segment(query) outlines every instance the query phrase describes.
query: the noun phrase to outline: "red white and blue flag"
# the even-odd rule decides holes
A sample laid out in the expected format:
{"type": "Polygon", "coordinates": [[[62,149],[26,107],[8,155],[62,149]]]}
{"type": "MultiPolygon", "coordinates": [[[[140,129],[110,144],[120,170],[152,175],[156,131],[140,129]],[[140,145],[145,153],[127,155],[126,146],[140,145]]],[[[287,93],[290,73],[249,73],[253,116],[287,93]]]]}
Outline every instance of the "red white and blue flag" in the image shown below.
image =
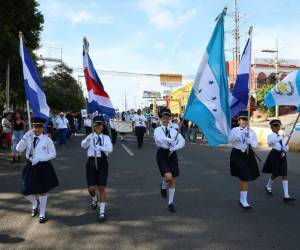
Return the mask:
{"type": "Polygon", "coordinates": [[[88,113],[91,114],[97,111],[99,113],[110,116],[115,116],[115,109],[114,109],[109,96],[104,89],[104,87],[97,73],[89,56],[89,45],[86,39],[84,37],[83,48],[83,64],[84,72],[86,83],[88,94],[88,113]]]}

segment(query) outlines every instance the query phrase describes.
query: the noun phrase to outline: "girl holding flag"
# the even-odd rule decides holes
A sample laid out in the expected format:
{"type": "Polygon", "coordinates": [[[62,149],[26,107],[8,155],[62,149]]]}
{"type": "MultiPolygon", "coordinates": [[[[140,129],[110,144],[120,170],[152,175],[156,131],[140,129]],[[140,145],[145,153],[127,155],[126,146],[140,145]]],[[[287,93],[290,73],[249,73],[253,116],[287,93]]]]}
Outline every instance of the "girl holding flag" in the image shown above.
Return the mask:
{"type": "Polygon", "coordinates": [[[35,217],[39,213],[39,222],[44,224],[47,220],[46,213],[47,197],[47,193],[52,189],[58,185],[58,180],[54,169],[50,161],[56,157],[56,150],[53,141],[47,135],[43,134],[43,127],[46,121],[44,118],[32,118],[31,122],[32,122],[33,129],[28,131],[22,138],[15,148],[20,153],[26,150],[27,163],[24,168],[22,175],[22,193],[32,204],[32,217],[35,217]],[[38,199],[35,197],[38,196],[38,199]]]}
{"type": "Polygon", "coordinates": [[[280,176],[282,177],[282,183],[284,194],[283,201],[288,202],[296,201],[295,199],[289,195],[288,186],[288,174],[286,153],[288,152],[289,148],[287,144],[283,138],[288,134],[280,134],[281,125],[281,121],[276,119],[275,119],[270,122],[272,133],[268,137],[268,144],[272,149],[269,154],[263,168],[263,173],[267,173],[272,174],[268,181],[267,185],[264,187],[268,195],[273,195],[272,189],[272,185],[276,178],[280,176]]]}
{"type": "Polygon", "coordinates": [[[239,117],[239,126],[232,129],[229,136],[229,141],[233,147],[230,158],[230,165],[231,175],[240,178],[240,206],[245,209],[251,209],[252,207],[248,202],[247,198],[248,190],[248,183],[258,178],[260,175],[257,163],[255,158],[254,151],[251,149],[257,147],[258,143],[257,137],[254,131],[248,127],[248,111],[241,111],[239,117]]]}
{"type": "Polygon", "coordinates": [[[81,147],[87,150],[88,160],[86,166],[86,173],[88,189],[89,194],[92,197],[91,208],[96,211],[98,204],[99,208],[98,218],[100,222],[104,222],[106,219],[105,207],[106,205],[106,190],[108,174],[108,154],[112,152],[113,148],[103,117],[97,116],[93,118],[93,125],[94,131],[85,138],[81,143],[81,147]],[[99,200],[97,195],[99,191],[99,200]]]}

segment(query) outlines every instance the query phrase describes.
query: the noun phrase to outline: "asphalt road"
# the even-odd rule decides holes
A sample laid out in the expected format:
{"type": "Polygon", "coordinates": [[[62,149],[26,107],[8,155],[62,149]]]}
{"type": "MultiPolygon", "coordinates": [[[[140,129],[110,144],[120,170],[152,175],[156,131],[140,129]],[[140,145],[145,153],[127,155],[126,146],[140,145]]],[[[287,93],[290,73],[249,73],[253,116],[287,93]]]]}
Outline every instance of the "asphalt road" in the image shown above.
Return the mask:
{"type": "MultiPolygon", "coordinates": [[[[47,212],[49,220],[46,224],[39,224],[37,218],[31,218],[31,205],[19,194],[22,164],[13,165],[0,160],[0,249],[173,249],[295,249],[300,250],[300,172],[300,153],[289,153],[290,193],[299,199],[293,204],[285,204],[282,200],[282,188],[279,179],[274,186],[275,197],[267,196],[264,191],[264,184],[269,176],[263,175],[255,182],[250,185],[249,199],[255,209],[248,211],[242,210],[238,203],[239,195],[237,179],[229,175],[229,147],[211,148],[204,145],[187,143],[186,147],[179,153],[181,175],[178,180],[175,198],[177,213],[172,215],[167,211],[165,202],[160,196],[159,185],[161,180],[155,161],[155,147],[152,138],[146,138],[143,149],[137,149],[135,139],[130,137],[122,146],[119,140],[109,158],[110,166],[107,213],[108,211],[108,221],[104,224],[99,224],[96,220],[96,213],[90,209],[90,200],[86,189],[85,172],[86,152],[80,148],[80,141],[83,137],[79,136],[69,141],[67,147],[57,147],[58,155],[54,163],[61,184],[49,194],[47,212]]],[[[259,149],[258,153],[264,160],[267,152],[259,149]]]]}

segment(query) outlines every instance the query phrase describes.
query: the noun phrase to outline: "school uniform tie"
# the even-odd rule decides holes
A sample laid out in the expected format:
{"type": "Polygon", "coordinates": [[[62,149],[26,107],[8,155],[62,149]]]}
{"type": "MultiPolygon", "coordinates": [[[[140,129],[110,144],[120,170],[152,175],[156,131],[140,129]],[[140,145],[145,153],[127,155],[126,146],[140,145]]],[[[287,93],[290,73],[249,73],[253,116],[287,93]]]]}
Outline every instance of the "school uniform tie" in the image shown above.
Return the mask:
{"type": "Polygon", "coordinates": [[[169,132],[167,127],[165,127],[165,134],[167,138],[169,133],[169,132]]]}
{"type": "Polygon", "coordinates": [[[33,147],[35,148],[38,142],[39,139],[36,135],[33,140],[33,147]]]}

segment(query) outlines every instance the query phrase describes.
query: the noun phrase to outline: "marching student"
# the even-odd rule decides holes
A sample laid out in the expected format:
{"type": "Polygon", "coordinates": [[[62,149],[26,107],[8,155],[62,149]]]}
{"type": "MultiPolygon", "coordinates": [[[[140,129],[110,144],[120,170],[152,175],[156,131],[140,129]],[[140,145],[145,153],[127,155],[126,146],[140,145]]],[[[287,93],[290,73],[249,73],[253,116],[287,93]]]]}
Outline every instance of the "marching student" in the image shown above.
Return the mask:
{"type": "Polygon", "coordinates": [[[159,116],[161,120],[161,126],[156,128],[154,131],[154,138],[155,142],[158,147],[156,158],[157,162],[161,175],[163,178],[160,188],[161,190],[161,194],[164,199],[168,198],[168,210],[171,212],[176,212],[173,202],[174,202],[175,189],[176,183],[176,179],[179,175],[179,169],[177,156],[176,151],[184,147],[185,145],[185,141],[181,134],[175,129],[170,126],[170,122],[171,112],[169,109],[165,108],[160,111],[159,116]]]}
{"type": "Polygon", "coordinates": [[[89,194],[92,198],[91,207],[93,210],[97,210],[98,200],[99,202],[99,207],[98,220],[103,223],[106,219],[105,207],[106,205],[106,192],[108,173],[108,154],[112,152],[113,148],[103,117],[97,116],[93,118],[93,125],[94,131],[85,138],[81,143],[81,147],[87,150],[88,160],[86,166],[86,173],[88,189],[89,194]],[[97,194],[99,191],[99,201],[97,195],[97,194]]]}
{"type": "Polygon", "coordinates": [[[239,126],[232,129],[229,136],[229,141],[233,147],[230,158],[230,165],[231,175],[240,178],[240,204],[242,208],[247,209],[251,209],[252,207],[248,202],[247,198],[248,190],[248,182],[257,179],[260,175],[257,163],[255,158],[255,154],[252,148],[257,147],[258,143],[257,137],[254,131],[248,127],[248,112],[242,111],[239,116],[238,120],[239,126]]]}
{"type": "Polygon", "coordinates": [[[137,114],[135,114],[132,120],[135,127],[135,133],[137,137],[138,148],[140,148],[142,147],[144,135],[146,131],[146,122],[147,120],[144,115],[141,114],[141,109],[138,109],[137,112],[137,114]]]}
{"type": "Polygon", "coordinates": [[[48,136],[43,134],[43,127],[46,120],[42,118],[32,118],[32,123],[33,129],[28,131],[22,138],[16,147],[18,152],[22,152],[26,150],[27,163],[24,168],[22,175],[22,193],[32,204],[32,217],[35,217],[39,211],[39,222],[44,224],[47,220],[46,213],[47,197],[47,193],[52,189],[58,185],[58,180],[54,169],[50,161],[56,157],[56,150],[53,141],[48,136]],[[37,196],[39,196],[37,200],[37,196]]]}
{"type": "Polygon", "coordinates": [[[272,185],[274,181],[277,177],[281,176],[282,180],[283,192],[284,193],[283,197],[283,201],[288,202],[295,201],[295,198],[289,195],[288,186],[288,173],[287,160],[286,153],[288,152],[289,148],[284,139],[285,136],[289,136],[286,133],[282,134],[280,133],[281,127],[281,120],[275,119],[269,123],[271,128],[272,132],[268,137],[268,144],[272,149],[269,154],[263,168],[262,172],[272,174],[268,181],[267,185],[264,187],[268,195],[273,195],[272,189],[272,185]]]}

